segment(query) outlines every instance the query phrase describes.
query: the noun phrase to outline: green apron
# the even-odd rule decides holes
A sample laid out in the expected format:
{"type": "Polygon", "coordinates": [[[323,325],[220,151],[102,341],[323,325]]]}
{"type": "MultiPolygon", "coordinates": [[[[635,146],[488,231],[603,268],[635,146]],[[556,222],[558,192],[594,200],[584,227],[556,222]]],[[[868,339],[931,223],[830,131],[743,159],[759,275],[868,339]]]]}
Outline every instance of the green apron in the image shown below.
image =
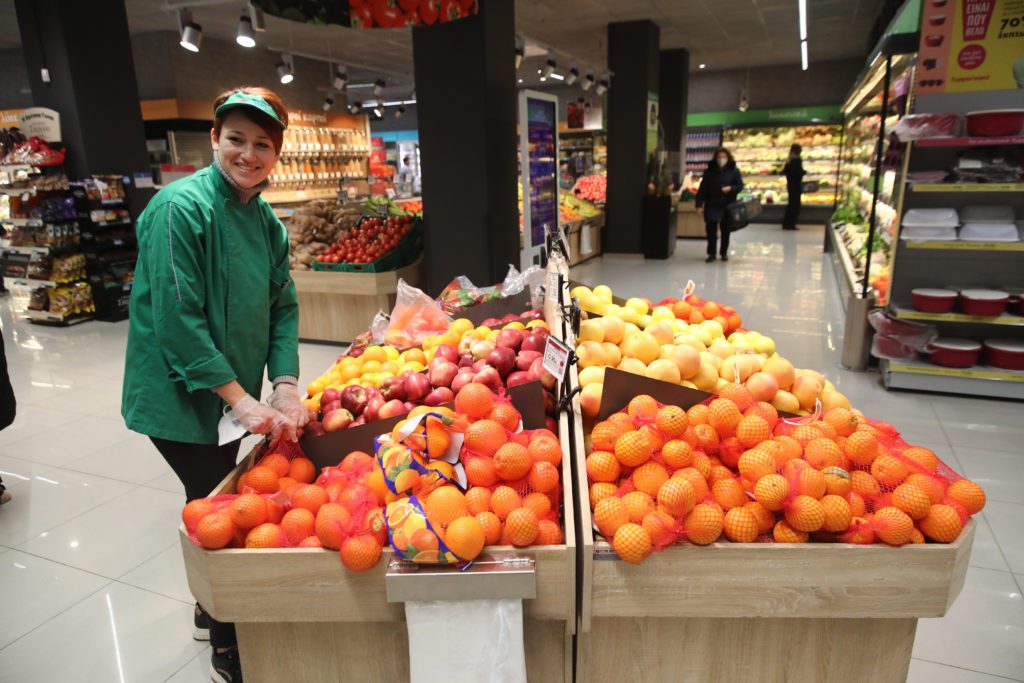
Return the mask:
{"type": "Polygon", "coordinates": [[[169,185],[156,194],[137,221],[139,253],[132,293],[121,412],[130,430],[154,437],[190,443],[215,444],[224,403],[211,389],[236,379],[250,395],[259,399],[265,367],[270,377],[299,374],[297,337],[298,319],[297,295],[289,274],[289,244],[285,228],[265,201],[257,197],[244,205],[213,165],[169,185]]]}

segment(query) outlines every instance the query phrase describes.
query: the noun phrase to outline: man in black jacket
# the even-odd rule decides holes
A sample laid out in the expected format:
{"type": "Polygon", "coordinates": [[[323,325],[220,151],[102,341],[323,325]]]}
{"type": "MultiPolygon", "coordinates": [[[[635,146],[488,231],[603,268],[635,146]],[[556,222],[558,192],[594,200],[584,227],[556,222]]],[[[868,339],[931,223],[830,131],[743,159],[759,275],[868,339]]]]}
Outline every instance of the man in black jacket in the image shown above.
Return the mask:
{"type": "Polygon", "coordinates": [[[720,227],[722,236],[720,253],[722,261],[728,261],[729,234],[726,207],[736,201],[739,193],[743,187],[742,176],[730,151],[723,147],[718,148],[701,181],[696,198],[696,211],[704,217],[707,240],[707,255],[706,262],[713,262],[715,258],[717,239],[717,233],[720,227]]]}

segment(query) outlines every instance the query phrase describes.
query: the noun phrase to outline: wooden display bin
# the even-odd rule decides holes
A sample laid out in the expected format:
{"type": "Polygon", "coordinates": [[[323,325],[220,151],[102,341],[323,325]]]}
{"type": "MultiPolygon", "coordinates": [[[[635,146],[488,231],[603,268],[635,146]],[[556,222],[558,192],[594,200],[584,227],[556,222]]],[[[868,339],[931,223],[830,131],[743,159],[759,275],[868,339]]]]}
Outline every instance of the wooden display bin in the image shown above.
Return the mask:
{"type": "MultiPolygon", "coordinates": [[[[283,681],[322,683],[384,681],[397,682],[410,680],[407,632],[403,604],[387,602],[385,574],[395,554],[386,546],[381,561],[370,571],[356,574],[343,567],[337,551],[322,549],[226,549],[209,552],[191,543],[183,526],[179,530],[189,588],[199,603],[217,620],[235,622],[244,676],[249,683],[279,683],[283,681]]],[[[561,466],[564,544],[526,547],[488,546],[484,553],[535,559],[537,598],[524,601],[524,634],[527,672],[530,681],[572,682],[577,612],[576,591],[577,579],[573,469],[570,447],[571,425],[568,413],[561,414],[559,426],[563,457],[561,466]]],[[[254,465],[262,454],[257,447],[210,495],[234,492],[238,477],[254,465]]],[[[446,647],[457,652],[458,643],[448,643],[446,647]]],[[[452,653],[440,648],[439,656],[452,653]]]]}
{"type": "Polygon", "coordinates": [[[570,254],[569,267],[577,265],[602,254],[601,234],[604,223],[604,213],[593,217],[574,221],[568,225],[567,235],[569,242],[570,254]],[[584,254],[584,246],[589,248],[584,254]],[[588,237],[583,237],[586,232],[588,237]]]}
{"type": "Polygon", "coordinates": [[[411,285],[419,287],[424,281],[424,260],[422,254],[413,264],[397,270],[378,273],[356,273],[316,271],[292,271],[299,302],[299,338],[305,341],[350,342],[366,330],[378,311],[390,312],[395,304],[398,280],[402,279],[411,285]]]}
{"type": "Polygon", "coordinates": [[[976,525],[971,519],[955,543],[890,547],[886,545],[733,543],[724,540],[705,547],[682,544],[652,554],[639,565],[620,561],[609,543],[593,531],[585,464],[584,433],[577,396],[573,423],[577,483],[577,542],[580,552],[581,609],[576,658],[578,681],[643,681],[647,683],[686,681],[772,682],[797,681],[903,682],[907,677],[918,618],[944,616],[963,587],[976,525]]]}
{"type": "Polygon", "coordinates": [[[689,202],[680,201],[678,204],[676,219],[677,237],[702,238],[706,237],[705,227],[703,217],[696,212],[696,203],[691,201],[689,202]]]}

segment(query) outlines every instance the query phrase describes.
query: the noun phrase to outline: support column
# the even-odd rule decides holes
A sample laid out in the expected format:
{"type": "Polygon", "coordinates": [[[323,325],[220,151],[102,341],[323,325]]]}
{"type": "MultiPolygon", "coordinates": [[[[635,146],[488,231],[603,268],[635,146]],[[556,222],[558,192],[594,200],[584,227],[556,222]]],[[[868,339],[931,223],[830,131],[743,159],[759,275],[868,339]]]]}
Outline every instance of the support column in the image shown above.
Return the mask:
{"type": "Polygon", "coordinates": [[[659,57],[659,111],[661,124],[664,134],[664,148],[668,155],[668,161],[674,184],[678,189],[682,176],[682,162],[685,143],[689,65],[689,54],[687,49],[661,50],[659,57]]]}
{"type": "Polygon", "coordinates": [[[613,74],[608,95],[608,170],[606,223],[603,236],[605,253],[642,253],[643,203],[647,181],[648,143],[647,121],[649,96],[658,97],[659,48],[660,30],[657,24],[647,20],[608,24],[608,68],[613,74]]]}
{"type": "Polygon", "coordinates": [[[413,29],[413,51],[417,101],[426,238],[427,294],[436,295],[455,275],[464,274],[481,287],[502,280],[510,264],[519,263],[519,247],[516,188],[518,180],[516,154],[516,79],[514,57],[514,3],[504,0],[480,0],[478,15],[449,23],[413,29]]]}
{"type": "Polygon", "coordinates": [[[124,2],[120,0],[91,0],[87,2],[67,2],[63,0],[14,0],[34,105],[54,109],[60,113],[62,137],[67,153],[65,168],[70,178],[79,179],[95,173],[129,174],[150,170],[124,2]],[[50,82],[43,82],[42,69],[48,69],[50,82]]]}

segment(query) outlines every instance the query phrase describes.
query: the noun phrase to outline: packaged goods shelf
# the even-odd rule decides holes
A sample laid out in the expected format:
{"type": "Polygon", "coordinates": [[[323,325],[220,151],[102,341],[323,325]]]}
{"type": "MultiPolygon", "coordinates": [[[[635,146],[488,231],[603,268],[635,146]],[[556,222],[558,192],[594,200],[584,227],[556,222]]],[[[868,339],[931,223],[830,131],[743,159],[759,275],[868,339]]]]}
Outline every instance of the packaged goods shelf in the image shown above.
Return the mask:
{"type": "Polygon", "coordinates": [[[912,182],[908,183],[909,189],[915,192],[960,193],[1010,192],[1024,192],[1024,183],[917,183],[912,182]]]}
{"type": "Polygon", "coordinates": [[[961,147],[984,146],[1020,145],[1024,144],[1024,135],[1017,135],[1015,136],[985,137],[966,137],[934,138],[917,140],[912,143],[918,147],[961,147]]]}
{"type": "Polygon", "coordinates": [[[933,392],[959,394],[1000,398],[1024,399],[1024,371],[1013,371],[981,366],[965,369],[947,368],[916,360],[892,360],[882,359],[880,363],[886,388],[906,389],[933,392]]]}
{"type": "Polygon", "coordinates": [[[967,251],[1010,252],[1017,252],[1024,251],[1024,242],[984,242],[962,241],[925,241],[903,240],[902,243],[906,249],[922,250],[967,251]]]}
{"type": "Polygon", "coordinates": [[[978,316],[952,312],[946,313],[930,313],[918,311],[897,306],[892,306],[892,314],[901,319],[928,322],[964,323],[979,324],[1002,325],[1008,326],[1024,327],[1024,317],[1012,315],[990,316],[978,316]]]}

